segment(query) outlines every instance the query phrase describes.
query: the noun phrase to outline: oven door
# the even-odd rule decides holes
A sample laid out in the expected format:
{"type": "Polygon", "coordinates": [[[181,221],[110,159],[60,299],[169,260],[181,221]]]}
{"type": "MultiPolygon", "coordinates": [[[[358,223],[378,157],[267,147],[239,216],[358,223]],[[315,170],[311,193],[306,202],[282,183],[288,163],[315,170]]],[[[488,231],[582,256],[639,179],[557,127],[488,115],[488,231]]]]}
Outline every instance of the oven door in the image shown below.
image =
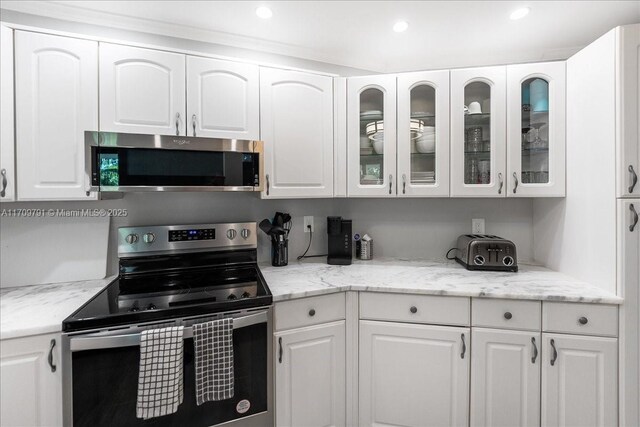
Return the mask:
{"type": "Polygon", "coordinates": [[[85,162],[87,190],[105,192],[178,191],[262,191],[261,175],[263,168],[262,141],[217,139],[158,135],[146,135],[100,132],[85,132],[85,162]]]}
{"type": "Polygon", "coordinates": [[[234,426],[273,426],[272,402],[271,337],[272,331],[272,309],[234,315],[233,347],[234,351],[234,398],[196,405],[195,386],[194,350],[191,327],[185,326],[214,318],[187,319],[137,326],[123,330],[63,336],[64,425],[77,427],[84,426],[179,426],[202,427],[222,424],[234,426]],[[136,405],[140,354],[139,345],[141,330],[177,325],[185,324],[184,375],[184,399],[176,413],[147,420],[137,419],[136,414],[136,405]]]}

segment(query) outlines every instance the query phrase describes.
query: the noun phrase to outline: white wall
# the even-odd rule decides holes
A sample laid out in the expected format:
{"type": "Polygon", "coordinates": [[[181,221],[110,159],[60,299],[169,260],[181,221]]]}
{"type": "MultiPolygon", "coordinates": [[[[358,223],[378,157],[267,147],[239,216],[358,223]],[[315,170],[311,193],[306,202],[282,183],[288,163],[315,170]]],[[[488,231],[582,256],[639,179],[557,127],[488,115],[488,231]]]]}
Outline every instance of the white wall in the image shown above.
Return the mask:
{"type": "MultiPolygon", "coordinates": [[[[516,243],[521,261],[532,259],[532,201],[525,199],[322,199],[298,200],[262,200],[256,195],[241,193],[136,193],[126,195],[124,199],[111,201],[27,203],[2,204],[1,208],[58,208],[67,209],[90,208],[123,208],[128,210],[128,217],[112,218],[109,239],[109,273],[117,272],[116,233],[117,227],[137,225],[179,224],[215,222],[258,221],[271,216],[277,211],[289,212],[293,217],[293,228],[290,241],[290,263],[306,249],[308,235],[303,232],[303,215],[315,216],[315,233],[310,254],[326,253],[326,216],[339,215],[353,220],[353,232],[368,233],[374,238],[374,256],[434,259],[443,259],[446,251],[455,244],[458,234],[470,232],[471,218],[486,218],[486,232],[510,239],[516,243]]],[[[4,237],[17,233],[7,233],[7,228],[16,227],[47,230],[48,225],[40,219],[3,218],[0,224],[3,248],[15,244],[4,237]]],[[[261,261],[269,261],[269,241],[261,231],[259,237],[259,256],[261,261]]],[[[66,254],[74,239],[59,241],[56,249],[59,253],[66,254]]],[[[2,268],[28,269],[28,265],[2,265],[2,268]]],[[[74,218],[63,219],[73,224],[74,218]]]]}

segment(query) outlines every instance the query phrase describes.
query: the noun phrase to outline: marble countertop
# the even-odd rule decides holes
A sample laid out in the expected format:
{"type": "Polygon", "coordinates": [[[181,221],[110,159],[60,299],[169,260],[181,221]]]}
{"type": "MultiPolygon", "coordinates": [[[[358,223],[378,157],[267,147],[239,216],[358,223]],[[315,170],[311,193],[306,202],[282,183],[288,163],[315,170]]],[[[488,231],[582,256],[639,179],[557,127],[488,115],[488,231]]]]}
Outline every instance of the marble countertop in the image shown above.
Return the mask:
{"type": "Polygon", "coordinates": [[[5,288],[0,289],[0,339],[7,339],[42,334],[61,332],[61,322],[111,282],[116,276],[111,276],[103,279],[84,281],[5,288]]]}
{"type": "Polygon", "coordinates": [[[593,303],[621,304],[623,299],[590,284],[540,266],[519,264],[519,273],[469,271],[455,262],[391,259],[376,259],[369,261],[354,260],[354,264],[347,266],[329,266],[321,260],[294,262],[285,267],[273,267],[269,265],[261,265],[262,272],[272,292],[274,301],[279,301],[348,290],[476,297],[593,303]]]}

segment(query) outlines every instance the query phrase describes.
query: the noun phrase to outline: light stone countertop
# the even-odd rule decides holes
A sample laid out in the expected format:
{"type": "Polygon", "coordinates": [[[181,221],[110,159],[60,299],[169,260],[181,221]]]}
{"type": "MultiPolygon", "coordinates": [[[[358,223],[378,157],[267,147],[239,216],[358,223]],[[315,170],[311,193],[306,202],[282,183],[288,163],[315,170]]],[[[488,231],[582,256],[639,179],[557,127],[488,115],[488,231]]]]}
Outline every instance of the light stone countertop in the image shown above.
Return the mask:
{"type": "MultiPolygon", "coordinates": [[[[261,270],[273,295],[274,302],[350,290],[380,292],[535,300],[614,304],[622,303],[622,299],[597,287],[543,267],[521,264],[519,273],[495,272],[471,272],[454,262],[393,259],[377,259],[370,261],[355,261],[351,266],[329,266],[321,258],[310,261],[292,262],[287,267],[273,267],[267,264],[261,264],[261,270]]],[[[5,339],[60,332],[62,321],[112,281],[116,276],[111,276],[104,279],[0,289],[0,339],[5,339]]]]}

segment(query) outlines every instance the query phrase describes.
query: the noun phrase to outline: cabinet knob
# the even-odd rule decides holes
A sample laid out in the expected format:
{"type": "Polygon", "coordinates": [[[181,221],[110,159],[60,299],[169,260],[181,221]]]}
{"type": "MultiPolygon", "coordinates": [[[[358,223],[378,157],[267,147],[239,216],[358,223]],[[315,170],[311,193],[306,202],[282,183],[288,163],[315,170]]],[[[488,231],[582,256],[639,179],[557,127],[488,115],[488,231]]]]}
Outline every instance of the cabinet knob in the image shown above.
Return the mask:
{"type": "Polygon", "coordinates": [[[588,323],[588,319],[587,318],[583,316],[578,319],[578,322],[582,325],[586,325],[588,323]]]}
{"type": "Polygon", "coordinates": [[[316,313],[315,308],[314,310],[313,308],[309,310],[309,316],[311,316],[311,317],[315,315],[316,313]]]}
{"type": "Polygon", "coordinates": [[[510,320],[513,317],[511,312],[508,311],[504,313],[504,317],[506,320],[510,320]]]}
{"type": "Polygon", "coordinates": [[[410,308],[410,312],[413,314],[417,313],[417,307],[413,306],[411,307],[410,308]]]}

